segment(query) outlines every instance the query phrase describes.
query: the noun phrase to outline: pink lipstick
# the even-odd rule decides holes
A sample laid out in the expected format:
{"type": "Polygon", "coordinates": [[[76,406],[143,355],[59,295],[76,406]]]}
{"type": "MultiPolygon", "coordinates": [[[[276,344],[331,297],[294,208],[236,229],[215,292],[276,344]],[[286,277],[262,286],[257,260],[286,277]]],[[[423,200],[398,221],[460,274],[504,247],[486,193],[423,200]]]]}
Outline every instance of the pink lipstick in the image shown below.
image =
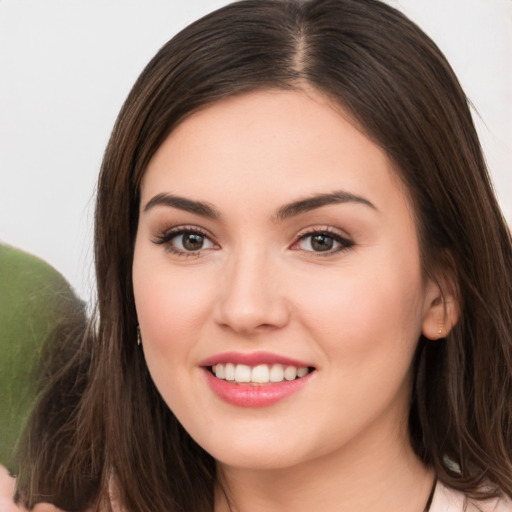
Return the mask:
{"type": "Polygon", "coordinates": [[[257,352],[248,354],[229,352],[212,356],[201,363],[208,384],[214,393],[224,401],[233,405],[244,407],[264,407],[272,405],[300,391],[309,381],[314,370],[313,366],[305,362],[266,352],[257,352]]]}

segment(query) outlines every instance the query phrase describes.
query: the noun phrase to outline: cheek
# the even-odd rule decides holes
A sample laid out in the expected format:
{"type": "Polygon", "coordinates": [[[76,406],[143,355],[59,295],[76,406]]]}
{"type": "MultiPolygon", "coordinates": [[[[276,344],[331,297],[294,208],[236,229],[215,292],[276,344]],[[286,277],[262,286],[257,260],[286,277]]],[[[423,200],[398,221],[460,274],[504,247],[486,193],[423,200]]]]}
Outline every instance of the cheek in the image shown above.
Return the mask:
{"type": "Polygon", "coordinates": [[[212,284],[211,277],[189,268],[174,268],[164,261],[162,264],[148,259],[152,263],[146,265],[141,257],[140,262],[134,259],[133,279],[135,300],[138,318],[142,330],[145,336],[151,344],[156,343],[166,345],[178,343],[184,339],[182,334],[201,325],[201,321],[210,309],[212,284]]]}
{"type": "Polygon", "coordinates": [[[136,309],[142,336],[142,346],[147,365],[153,380],[167,404],[173,409],[178,408],[185,394],[181,388],[186,379],[188,373],[197,363],[198,340],[202,338],[201,331],[205,319],[211,310],[211,291],[213,284],[208,276],[202,275],[201,271],[169,265],[164,255],[161,260],[136,251],[133,268],[133,281],[136,309]],[[196,281],[202,286],[195,285],[196,281]]]}
{"type": "Polygon", "coordinates": [[[336,410],[330,411],[324,407],[318,411],[320,422],[326,426],[325,439],[337,439],[356,431],[364,424],[388,410],[397,413],[397,417],[402,418],[407,407],[411,373],[411,365],[421,330],[422,281],[419,270],[410,265],[386,265],[386,272],[381,272],[381,266],[367,267],[363,271],[347,267],[338,273],[339,279],[332,275],[321,278],[317,275],[314,285],[303,283],[311,292],[302,294],[301,319],[317,346],[325,356],[322,360],[322,368],[327,379],[322,395],[323,403],[340,404],[336,410]]]}
{"type": "Polygon", "coordinates": [[[317,273],[314,282],[305,280],[302,284],[301,303],[300,309],[303,323],[309,327],[333,357],[359,358],[368,358],[370,354],[376,354],[391,350],[409,355],[413,352],[421,332],[423,295],[421,274],[419,266],[390,257],[387,263],[382,257],[377,261],[350,267],[340,268],[338,272],[322,275],[317,273]]]}
{"type": "Polygon", "coordinates": [[[201,417],[200,412],[188,398],[192,392],[189,386],[190,371],[194,371],[197,360],[196,351],[204,315],[207,308],[209,294],[204,287],[193,286],[193,278],[183,276],[182,272],[170,272],[167,265],[138,265],[135,260],[133,274],[135,301],[142,338],[142,347],[147,366],[155,385],[166,404],[180,420],[188,424],[196,417],[201,417]]]}

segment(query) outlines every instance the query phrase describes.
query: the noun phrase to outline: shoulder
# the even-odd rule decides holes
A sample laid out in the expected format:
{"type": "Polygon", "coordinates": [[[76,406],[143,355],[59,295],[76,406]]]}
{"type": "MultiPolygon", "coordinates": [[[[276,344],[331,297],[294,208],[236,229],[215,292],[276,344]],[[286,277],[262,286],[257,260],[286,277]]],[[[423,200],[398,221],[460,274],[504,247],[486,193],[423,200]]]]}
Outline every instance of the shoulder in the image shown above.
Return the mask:
{"type": "Polygon", "coordinates": [[[512,502],[509,497],[505,496],[488,500],[484,500],[480,501],[469,499],[463,493],[447,487],[440,482],[438,482],[430,510],[430,512],[512,512],[512,502]]]}

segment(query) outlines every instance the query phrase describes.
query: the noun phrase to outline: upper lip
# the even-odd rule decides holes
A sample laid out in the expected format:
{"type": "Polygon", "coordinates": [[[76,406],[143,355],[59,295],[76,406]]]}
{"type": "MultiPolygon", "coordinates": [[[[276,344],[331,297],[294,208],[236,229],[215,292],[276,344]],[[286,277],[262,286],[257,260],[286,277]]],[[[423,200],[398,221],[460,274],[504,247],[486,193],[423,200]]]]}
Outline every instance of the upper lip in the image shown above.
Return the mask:
{"type": "Polygon", "coordinates": [[[260,364],[281,364],[285,366],[306,367],[310,367],[314,366],[307,362],[301,361],[281,355],[268,352],[259,351],[257,352],[248,353],[234,352],[225,352],[214,355],[204,360],[200,364],[201,367],[207,367],[219,364],[231,363],[234,364],[244,364],[250,366],[256,366],[260,364]]]}

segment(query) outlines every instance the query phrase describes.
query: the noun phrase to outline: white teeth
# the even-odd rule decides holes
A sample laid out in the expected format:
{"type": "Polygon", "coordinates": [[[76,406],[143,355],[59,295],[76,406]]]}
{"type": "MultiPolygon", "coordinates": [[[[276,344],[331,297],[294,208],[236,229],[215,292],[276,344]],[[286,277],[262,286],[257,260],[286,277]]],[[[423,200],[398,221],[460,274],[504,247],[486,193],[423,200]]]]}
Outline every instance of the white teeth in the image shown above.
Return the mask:
{"type": "Polygon", "coordinates": [[[218,378],[225,379],[225,369],[224,365],[221,364],[214,366],[213,371],[214,373],[218,378]]]}
{"type": "Polygon", "coordinates": [[[275,363],[270,370],[270,381],[273,382],[282,382],[284,379],[284,369],[282,365],[276,364],[275,363]]]}
{"type": "MultiPolygon", "coordinates": [[[[231,363],[227,363],[225,367],[225,379],[230,381],[235,380],[235,366],[231,363]]],[[[217,367],[219,366],[218,364],[217,367]]]]}
{"type": "Polygon", "coordinates": [[[304,367],[302,367],[297,369],[297,377],[301,378],[307,375],[309,371],[308,368],[304,367]]]}
{"type": "Polygon", "coordinates": [[[269,375],[270,375],[269,368],[267,365],[263,364],[257,366],[252,369],[251,380],[252,382],[259,383],[268,383],[270,378],[269,375]]]}
{"type": "Polygon", "coordinates": [[[212,366],[212,371],[217,378],[229,381],[234,381],[238,383],[248,383],[263,384],[271,382],[276,383],[287,381],[291,381],[305,376],[309,373],[309,369],[305,367],[286,366],[279,364],[275,364],[271,366],[263,364],[252,367],[242,364],[236,365],[232,363],[223,364],[218,364],[212,366]]]}
{"type": "Polygon", "coordinates": [[[235,366],[235,373],[234,380],[237,382],[242,383],[246,383],[251,382],[251,369],[249,366],[240,364],[235,366]]]}
{"type": "Polygon", "coordinates": [[[288,381],[294,380],[297,376],[297,368],[293,366],[289,366],[285,368],[284,373],[284,378],[288,381]]]}

